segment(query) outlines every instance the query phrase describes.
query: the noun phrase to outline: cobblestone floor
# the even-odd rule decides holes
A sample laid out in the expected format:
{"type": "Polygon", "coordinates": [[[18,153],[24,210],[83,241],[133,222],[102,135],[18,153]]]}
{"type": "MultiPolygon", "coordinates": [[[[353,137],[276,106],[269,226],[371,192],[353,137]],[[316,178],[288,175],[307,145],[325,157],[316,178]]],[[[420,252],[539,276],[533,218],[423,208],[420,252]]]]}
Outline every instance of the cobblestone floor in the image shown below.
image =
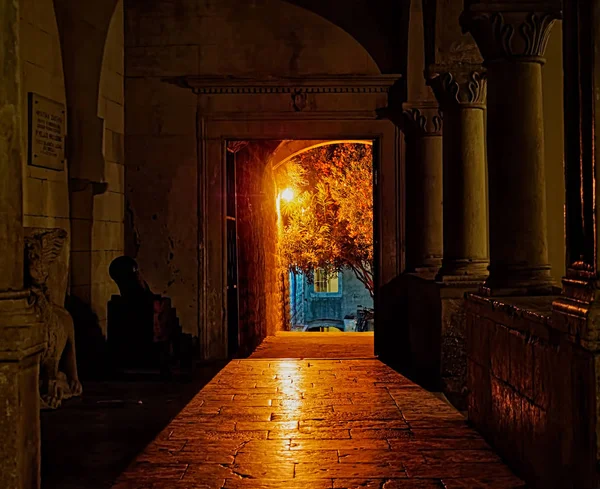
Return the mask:
{"type": "Polygon", "coordinates": [[[251,489],[337,489],[524,488],[524,484],[516,478],[484,441],[452,407],[409,381],[376,359],[318,359],[312,360],[249,359],[233,361],[202,389],[184,409],[121,476],[113,489],[198,489],[202,488],[251,489]]]}

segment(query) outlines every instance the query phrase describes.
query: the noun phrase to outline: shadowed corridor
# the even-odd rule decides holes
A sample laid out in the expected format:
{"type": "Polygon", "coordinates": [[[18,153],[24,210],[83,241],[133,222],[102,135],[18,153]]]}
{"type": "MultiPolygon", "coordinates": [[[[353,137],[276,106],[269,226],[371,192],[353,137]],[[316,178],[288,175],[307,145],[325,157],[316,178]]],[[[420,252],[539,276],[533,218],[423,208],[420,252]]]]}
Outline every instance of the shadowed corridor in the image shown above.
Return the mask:
{"type": "Polygon", "coordinates": [[[343,342],[338,334],[297,333],[268,338],[251,358],[232,361],[208,383],[122,474],[112,489],[231,488],[271,489],[280,488],[323,489],[360,488],[386,489],[465,488],[508,488],[525,487],[455,409],[394,371],[367,352],[373,335],[344,335],[343,342]],[[295,351],[305,359],[287,358],[295,351]]]}

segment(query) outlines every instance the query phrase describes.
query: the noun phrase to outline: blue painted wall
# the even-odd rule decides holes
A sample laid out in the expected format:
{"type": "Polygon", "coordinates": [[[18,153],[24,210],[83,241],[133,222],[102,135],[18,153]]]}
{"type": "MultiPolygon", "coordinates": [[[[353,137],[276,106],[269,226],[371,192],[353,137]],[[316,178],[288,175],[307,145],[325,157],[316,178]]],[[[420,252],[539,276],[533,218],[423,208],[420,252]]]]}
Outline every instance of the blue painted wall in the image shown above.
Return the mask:
{"type": "Polygon", "coordinates": [[[292,326],[299,325],[305,325],[321,321],[335,321],[342,325],[345,315],[356,315],[357,306],[373,308],[373,301],[368,291],[351,270],[344,270],[339,276],[339,289],[337,293],[315,293],[313,284],[309,284],[303,275],[290,274],[290,301],[292,321],[292,326]]]}

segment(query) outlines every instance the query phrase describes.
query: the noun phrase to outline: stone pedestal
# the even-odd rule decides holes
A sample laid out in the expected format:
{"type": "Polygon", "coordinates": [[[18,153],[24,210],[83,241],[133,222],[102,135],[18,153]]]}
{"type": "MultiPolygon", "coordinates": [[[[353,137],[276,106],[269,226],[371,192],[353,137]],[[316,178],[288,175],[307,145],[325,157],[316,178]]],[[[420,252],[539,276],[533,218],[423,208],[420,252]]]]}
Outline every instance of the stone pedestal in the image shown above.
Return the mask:
{"type": "Polygon", "coordinates": [[[433,278],[442,264],[443,244],[442,203],[443,197],[442,154],[442,119],[436,102],[404,103],[402,126],[406,142],[406,198],[407,216],[406,233],[407,237],[406,250],[407,270],[423,276],[433,278]]]}
{"type": "Polygon", "coordinates": [[[486,96],[486,82],[485,75],[480,66],[468,64],[456,64],[451,66],[435,65],[430,68],[429,82],[440,104],[444,117],[443,152],[443,192],[444,198],[443,215],[444,255],[441,269],[436,279],[443,282],[472,282],[483,281],[487,275],[488,257],[487,241],[485,151],[484,124],[484,115],[486,96]]]}
{"type": "Polygon", "coordinates": [[[478,291],[481,282],[465,282],[449,284],[430,280],[416,274],[406,274],[398,278],[396,295],[402,298],[402,303],[396,302],[397,306],[402,312],[402,316],[395,326],[398,349],[398,367],[418,383],[431,390],[442,391],[453,404],[460,409],[466,409],[466,373],[467,369],[466,354],[466,330],[465,293],[478,291]]]}
{"type": "Polygon", "coordinates": [[[515,2],[498,2],[492,11],[490,6],[481,2],[473,2],[463,15],[461,21],[464,29],[472,33],[480,48],[488,71],[488,146],[490,245],[490,274],[485,286],[486,293],[496,295],[544,294],[552,293],[553,284],[548,257],[545,193],[544,155],[541,70],[544,52],[551,27],[557,15],[552,9],[544,10],[544,2],[529,6],[515,2]],[[539,6],[541,11],[529,11],[539,6]]]}
{"type": "Polygon", "coordinates": [[[40,432],[39,369],[40,355],[45,346],[44,329],[28,302],[29,292],[0,292],[0,440],[0,488],[35,489],[40,488],[40,432]]]}

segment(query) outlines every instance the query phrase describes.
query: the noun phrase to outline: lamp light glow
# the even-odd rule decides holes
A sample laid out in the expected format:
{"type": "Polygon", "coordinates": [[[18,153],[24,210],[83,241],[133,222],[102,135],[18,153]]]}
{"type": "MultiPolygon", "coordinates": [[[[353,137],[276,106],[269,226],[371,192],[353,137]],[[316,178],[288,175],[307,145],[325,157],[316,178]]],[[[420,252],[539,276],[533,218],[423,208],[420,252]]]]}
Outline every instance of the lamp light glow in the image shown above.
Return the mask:
{"type": "Polygon", "coordinates": [[[281,194],[281,198],[288,202],[292,201],[294,197],[294,192],[291,188],[287,188],[283,190],[281,194]]]}

